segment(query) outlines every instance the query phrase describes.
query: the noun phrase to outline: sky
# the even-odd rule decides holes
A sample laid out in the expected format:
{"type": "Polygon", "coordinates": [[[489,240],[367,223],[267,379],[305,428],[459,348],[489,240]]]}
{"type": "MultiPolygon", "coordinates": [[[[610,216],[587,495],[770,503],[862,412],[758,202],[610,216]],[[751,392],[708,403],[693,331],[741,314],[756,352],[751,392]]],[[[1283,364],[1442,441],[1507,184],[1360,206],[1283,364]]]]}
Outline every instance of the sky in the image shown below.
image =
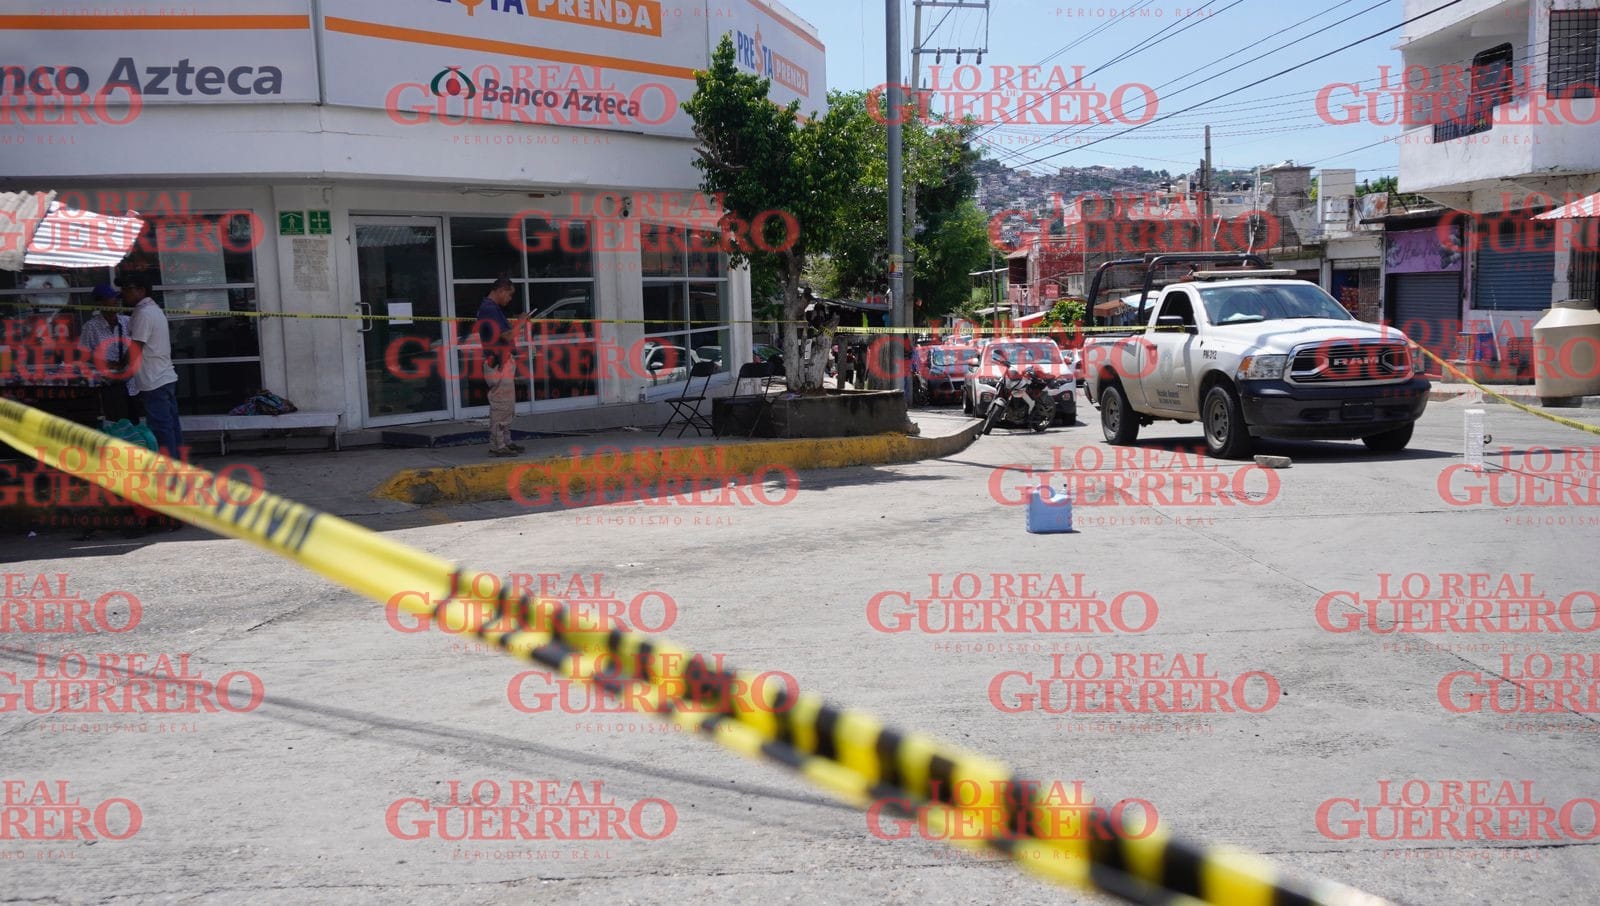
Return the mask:
{"type": "MultiPolygon", "coordinates": [[[[1397,128],[1371,124],[1361,97],[1344,88],[1335,89],[1327,115],[1318,111],[1317,96],[1327,86],[1357,82],[1365,92],[1377,86],[1383,65],[1400,72],[1400,28],[1283,75],[1277,73],[1401,23],[1403,0],[1215,0],[1204,5],[1143,0],[1102,3],[1055,0],[993,0],[986,24],[982,9],[923,8],[925,48],[989,48],[979,68],[960,71],[961,87],[992,93],[1010,65],[1021,90],[1022,67],[1035,66],[1038,89],[1055,89],[1083,74],[1081,85],[1111,97],[1120,89],[1125,103],[1107,111],[1113,125],[1076,125],[1085,114],[1079,96],[1062,95],[1069,105],[1058,115],[1047,106],[1035,114],[1051,126],[1006,124],[984,131],[980,140],[995,160],[1037,172],[1068,166],[1140,166],[1179,174],[1196,170],[1204,152],[1203,126],[1213,126],[1213,158],[1217,168],[1242,169],[1292,160],[1305,166],[1358,169],[1358,180],[1398,173],[1397,128]],[[1361,122],[1343,123],[1345,105],[1362,104],[1361,122]],[[1154,112],[1145,111],[1144,98],[1154,97],[1154,112]],[[1057,65],[1065,76],[1050,80],[1057,65]],[[1143,120],[1146,125],[1118,137],[1143,120]]],[[[830,89],[860,90],[886,81],[885,4],[867,0],[785,0],[788,7],[819,29],[827,54],[827,79],[830,89]]],[[[958,70],[948,54],[939,62],[925,55],[922,66],[924,86],[935,90],[934,111],[950,110],[958,70]],[[941,69],[937,84],[929,84],[930,69],[941,69]]],[[[911,0],[902,2],[902,67],[909,81],[913,12],[911,0]]],[[[1019,100],[1000,91],[1002,116],[1014,116],[1019,100]]],[[[1377,111],[1386,114],[1387,99],[1377,100],[1377,111]]],[[[976,58],[965,54],[961,64],[972,67],[976,58]]]]}

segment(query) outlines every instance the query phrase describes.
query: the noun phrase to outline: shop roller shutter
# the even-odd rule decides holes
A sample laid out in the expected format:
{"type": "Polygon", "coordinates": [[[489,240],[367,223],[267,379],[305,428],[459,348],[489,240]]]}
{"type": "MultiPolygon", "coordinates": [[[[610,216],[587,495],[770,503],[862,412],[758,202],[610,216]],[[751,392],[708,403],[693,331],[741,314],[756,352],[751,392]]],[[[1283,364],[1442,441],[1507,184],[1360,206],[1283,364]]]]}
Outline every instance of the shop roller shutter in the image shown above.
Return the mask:
{"type": "MultiPolygon", "coordinates": [[[[1409,274],[1394,276],[1395,304],[1395,325],[1410,338],[1446,360],[1453,358],[1461,321],[1460,278],[1457,273],[1443,274],[1409,274]]],[[[1438,367],[1430,361],[1430,372],[1438,367]]]]}
{"type": "Polygon", "coordinates": [[[1551,307],[1555,265],[1554,250],[1542,249],[1495,251],[1486,245],[1478,252],[1474,294],[1474,308],[1482,310],[1509,311],[1541,311],[1551,307]]]}

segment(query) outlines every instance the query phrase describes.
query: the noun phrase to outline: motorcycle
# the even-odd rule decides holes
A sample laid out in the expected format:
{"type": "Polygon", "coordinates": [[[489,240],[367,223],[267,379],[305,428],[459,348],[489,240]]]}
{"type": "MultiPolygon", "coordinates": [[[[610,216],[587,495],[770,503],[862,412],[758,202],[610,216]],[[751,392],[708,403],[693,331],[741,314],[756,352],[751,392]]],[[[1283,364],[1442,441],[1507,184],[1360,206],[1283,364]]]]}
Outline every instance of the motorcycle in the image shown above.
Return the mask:
{"type": "Polygon", "coordinates": [[[982,431],[983,435],[989,435],[997,424],[1003,422],[1030,427],[1036,432],[1043,432],[1053,421],[1055,414],[1055,402],[1048,392],[1049,379],[1036,370],[1030,370],[1025,374],[1013,368],[997,382],[995,395],[989,406],[982,431]]]}

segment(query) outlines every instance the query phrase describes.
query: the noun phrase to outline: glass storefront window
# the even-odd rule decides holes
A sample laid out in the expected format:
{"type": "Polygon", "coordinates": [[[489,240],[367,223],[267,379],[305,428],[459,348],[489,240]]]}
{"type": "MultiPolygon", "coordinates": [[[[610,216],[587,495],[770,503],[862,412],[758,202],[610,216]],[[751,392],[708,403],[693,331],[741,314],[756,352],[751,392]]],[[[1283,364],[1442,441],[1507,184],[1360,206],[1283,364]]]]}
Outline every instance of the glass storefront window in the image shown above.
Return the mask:
{"type": "Polygon", "coordinates": [[[179,374],[178,395],[181,414],[224,414],[262,386],[258,317],[242,314],[257,312],[254,249],[262,223],[253,213],[236,211],[225,214],[187,213],[179,217],[151,217],[129,254],[116,268],[59,269],[31,268],[19,273],[0,272],[0,320],[49,316],[68,327],[74,343],[84,320],[98,316],[92,311],[72,311],[71,306],[91,306],[90,288],[98,284],[113,284],[119,274],[140,272],[154,283],[152,296],[167,313],[175,369],[179,374]]]}
{"type": "Polygon", "coordinates": [[[704,360],[715,363],[717,373],[727,372],[737,359],[729,347],[726,261],[716,249],[716,234],[698,231],[686,233],[681,228],[646,224],[642,228],[643,242],[642,265],[645,276],[643,289],[646,342],[642,365],[651,376],[650,385],[670,384],[686,380],[693,365],[704,360]]]}
{"type": "Polygon", "coordinates": [[[516,389],[518,402],[595,397],[599,390],[599,365],[592,247],[593,225],[586,221],[527,217],[520,223],[522,249],[511,240],[506,219],[460,217],[450,219],[455,301],[454,353],[463,407],[487,406],[486,387],[481,379],[482,355],[472,329],[480,306],[495,278],[511,278],[517,290],[506,312],[508,321],[527,313],[530,322],[523,336],[516,389]]]}

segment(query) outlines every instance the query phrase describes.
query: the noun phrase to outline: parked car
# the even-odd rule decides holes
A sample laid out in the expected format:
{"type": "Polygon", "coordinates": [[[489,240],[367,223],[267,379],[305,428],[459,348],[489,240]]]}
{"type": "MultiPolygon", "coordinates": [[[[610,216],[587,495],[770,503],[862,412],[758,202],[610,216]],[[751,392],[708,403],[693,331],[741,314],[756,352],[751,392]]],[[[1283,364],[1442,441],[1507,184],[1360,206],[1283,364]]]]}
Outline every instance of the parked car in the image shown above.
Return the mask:
{"type": "Polygon", "coordinates": [[[1069,361],[1055,341],[1048,339],[1030,339],[1022,340],[998,339],[983,348],[978,364],[967,371],[962,398],[964,412],[975,417],[983,418],[996,392],[996,381],[1014,368],[1024,372],[1033,368],[1049,376],[1047,388],[1056,405],[1055,419],[1060,423],[1070,425],[1076,422],[1076,408],[1074,363],[1069,361]]]}
{"type": "Polygon", "coordinates": [[[651,386],[673,383],[687,379],[693,360],[690,351],[681,346],[669,346],[651,343],[641,347],[641,373],[649,382],[651,386]]]}
{"type": "Polygon", "coordinates": [[[945,344],[918,347],[914,351],[914,405],[953,403],[961,399],[967,372],[979,362],[980,354],[974,346],[945,344]]]}
{"type": "Polygon", "coordinates": [[[768,346],[764,343],[758,345],[752,352],[752,362],[768,362],[780,371],[784,370],[784,351],[775,346],[768,346]]]}

